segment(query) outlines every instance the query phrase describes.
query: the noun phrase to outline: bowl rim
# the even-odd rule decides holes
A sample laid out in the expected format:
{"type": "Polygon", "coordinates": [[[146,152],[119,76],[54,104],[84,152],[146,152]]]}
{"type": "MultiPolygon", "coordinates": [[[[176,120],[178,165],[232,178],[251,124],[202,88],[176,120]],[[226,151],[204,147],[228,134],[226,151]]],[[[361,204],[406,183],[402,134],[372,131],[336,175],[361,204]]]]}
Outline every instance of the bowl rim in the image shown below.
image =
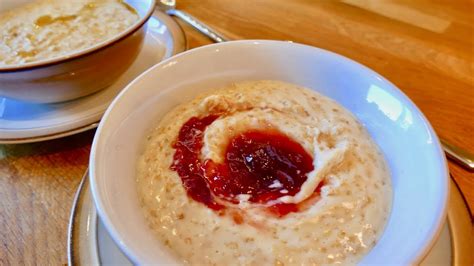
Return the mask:
{"type": "Polygon", "coordinates": [[[97,161],[97,152],[104,141],[104,137],[102,137],[102,132],[106,126],[106,122],[118,104],[124,101],[124,96],[130,93],[130,88],[136,86],[137,82],[150,73],[172,61],[196,52],[214,49],[218,47],[251,44],[288,44],[315,49],[321,52],[330,54],[363,69],[386,83],[405,100],[408,105],[419,114],[432,137],[433,143],[436,150],[436,154],[441,155],[439,167],[440,176],[444,176],[443,194],[439,196],[442,204],[438,210],[436,217],[433,222],[429,232],[430,237],[423,240],[423,247],[418,250],[412,257],[406,258],[406,262],[410,264],[419,264],[428,254],[436,242],[440,235],[447,216],[447,206],[450,192],[449,171],[447,164],[447,160],[441,147],[440,141],[430,122],[414,102],[400,89],[394,84],[379,74],[379,73],[364,65],[343,55],[321,48],[291,41],[287,41],[256,39],[238,40],[221,43],[216,43],[195,48],[181,53],[171,57],[153,66],[138,76],[132,81],[120,92],[109,106],[104,115],[95,134],[91,148],[91,152],[89,162],[89,176],[94,203],[104,225],[114,241],[129,259],[138,264],[141,262],[140,257],[133,251],[127,245],[114,224],[114,222],[109,218],[108,211],[100,196],[99,186],[96,181],[97,175],[96,161],[97,161]]]}
{"type": "Polygon", "coordinates": [[[147,9],[146,14],[137,21],[131,26],[125,30],[111,38],[98,43],[85,49],[83,49],[67,54],[57,57],[35,61],[28,63],[22,64],[8,65],[0,66],[0,74],[5,73],[19,72],[33,70],[35,69],[48,67],[61,64],[67,62],[87,56],[101,51],[121,41],[137,31],[147,22],[152,15],[155,9],[156,4],[156,0],[149,0],[150,4],[147,9]]]}

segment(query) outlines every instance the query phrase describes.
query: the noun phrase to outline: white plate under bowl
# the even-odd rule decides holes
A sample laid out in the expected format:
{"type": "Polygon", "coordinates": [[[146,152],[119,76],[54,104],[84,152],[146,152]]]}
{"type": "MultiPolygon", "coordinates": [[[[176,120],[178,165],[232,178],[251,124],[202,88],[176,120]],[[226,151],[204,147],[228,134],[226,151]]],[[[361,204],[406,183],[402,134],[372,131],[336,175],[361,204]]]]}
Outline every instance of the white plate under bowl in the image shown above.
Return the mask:
{"type": "Polygon", "coordinates": [[[156,126],[160,119],[176,105],[190,100],[198,94],[236,82],[246,80],[274,79],[297,84],[317,91],[333,99],[353,113],[364,125],[384,155],[390,168],[393,193],[392,210],[385,230],[378,242],[362,260],[361,264],[414,264],[420,262],[430,249],[441,231],[446,215],[449,187],[449,179],[445,157],[435,132],[420,110],[394,85],[373,71],[347,58],[315,47],[280,41],[247,40],[221,43],[193,49],[170,58],[153,67],[133,81],[114,101],[106,112],[94,139],[90,160],[90,171],[91,189],[100,218],[114,240],[129,258],[136,264],[159,263],[176,263],[176,259],[150,231],[141,210],[136,189],[136,162],[144,147],[145,137],[152,128],[156,126]]]}
{"type": "Polygon", "coordinates": [[[186,49],[186,41],[183,31],[175,21],[166,14],[156,11],[148,22],[148,26],[143,48],[134,62],[124,74],[109,87],[92,95],[66,102],[53,104],[36,104],[0,97],[0,144],[28,143],[58,138],[78,133],[97,127],[98,123],[108,106],[114,98],[127,84],[144,71],[155,64],[169,57],[186,49]]]}

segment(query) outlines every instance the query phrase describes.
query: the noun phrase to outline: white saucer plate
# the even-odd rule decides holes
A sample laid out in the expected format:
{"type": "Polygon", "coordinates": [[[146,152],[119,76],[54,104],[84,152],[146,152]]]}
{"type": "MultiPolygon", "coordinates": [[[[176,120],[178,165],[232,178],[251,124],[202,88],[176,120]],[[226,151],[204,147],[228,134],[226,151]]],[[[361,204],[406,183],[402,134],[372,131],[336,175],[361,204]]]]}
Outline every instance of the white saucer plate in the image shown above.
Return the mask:
{"type": "Polygon", "coordinates": [[[184,33],[180,26],[171,18],[167,15],[156,10],[153,15],[147,23],[147,32],[142,50],[134,62],[124,74],[109,87],[92,95],[66,102],[51,104],[36,104],[0,97],[0,144],[10,144],[34,142],[53,139],[67,136],[88,130],[97,127],[98,123],[108,106],[117,94],[132,80],[151,66],[175,54],[186,50],[186,41],[184,33]]]}
{"type": "MultiPolygon", "coordinates": [[[[76,194],[71,213],[68,236],[68,261],[69,265],[133,265],[131,261],[121,252],[108,233],[97,214],[93,201],[89,185],[89,177],[87,173],[83,179],[76,194]]],[[[469,211],[460,191],[451,179],[451,189],[448,210],[448,218],[436,243],[420,265],[472,265],[473,259],[472,249],[474,244],[473,235],[468,233],[472,228],[469,211]]]]}

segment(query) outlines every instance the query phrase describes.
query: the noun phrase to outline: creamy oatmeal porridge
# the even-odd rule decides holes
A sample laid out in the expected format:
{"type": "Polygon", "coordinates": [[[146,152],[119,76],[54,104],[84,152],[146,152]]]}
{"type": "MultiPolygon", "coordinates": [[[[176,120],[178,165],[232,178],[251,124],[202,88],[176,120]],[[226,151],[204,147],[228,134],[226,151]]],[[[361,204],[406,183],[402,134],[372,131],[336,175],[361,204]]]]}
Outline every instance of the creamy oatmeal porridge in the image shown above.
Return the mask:
{"type": "Polygon", "coordinates": [[[138,20],[139,16],[132,7],[120,0],[40,0],[0,14],[0,66],[26,63],[46,59],[50,59],[82,50],[109,39],[124,31],[138,20]]]}
{"type": "Polygon", "coordinates": [[[291,84],[275,81],[253,81],[234,84],[199,96],[190,102],[180,105],[167,114],[147,138],[144,151],[138,163],[137,185],[139,195],[148,223],[158,237],[182,263],[216,265],[278,265],[342,263],[355,264],[374,246],[381,235],[390,213],[392,192],[389,172],[384,158],[364,128],[349,112],[332,100],[315,92],[291,84]]]}

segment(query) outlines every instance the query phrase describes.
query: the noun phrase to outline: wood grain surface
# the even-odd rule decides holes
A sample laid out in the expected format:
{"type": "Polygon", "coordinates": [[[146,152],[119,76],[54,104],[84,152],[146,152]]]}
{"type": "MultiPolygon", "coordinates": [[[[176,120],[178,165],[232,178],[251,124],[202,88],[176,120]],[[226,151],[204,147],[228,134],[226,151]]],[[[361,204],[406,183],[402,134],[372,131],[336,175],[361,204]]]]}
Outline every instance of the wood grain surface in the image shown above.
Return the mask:
{"type": "MultiPolygon", "coordinates": [[[[409,0],[390,1],[366,0],[325,1],[309,0],[242,0],[178,0],[178,7],[213,27],[233,39],[266,39],[289,40],[327,49],[351,58],[377,71],[398,86],[418,105],[441,137],[474,153],[474,5],[472,1],[422,0],[413,1],[409,0]]],[[[58,265],[67,263],[66,244],[68,219],[74,194],[82,176],[87,167],[90,147],[94,131],[74,136],[40,143],[17,145],[0,145],[0,265],[58,265]]],[[[474,208],[474,175],[450,162],[448,167],[469,203],[470,209],[474,208]]],[[[188,26],[180,23],[186,31],[190,48],[212,43],[188,26]]]]}

